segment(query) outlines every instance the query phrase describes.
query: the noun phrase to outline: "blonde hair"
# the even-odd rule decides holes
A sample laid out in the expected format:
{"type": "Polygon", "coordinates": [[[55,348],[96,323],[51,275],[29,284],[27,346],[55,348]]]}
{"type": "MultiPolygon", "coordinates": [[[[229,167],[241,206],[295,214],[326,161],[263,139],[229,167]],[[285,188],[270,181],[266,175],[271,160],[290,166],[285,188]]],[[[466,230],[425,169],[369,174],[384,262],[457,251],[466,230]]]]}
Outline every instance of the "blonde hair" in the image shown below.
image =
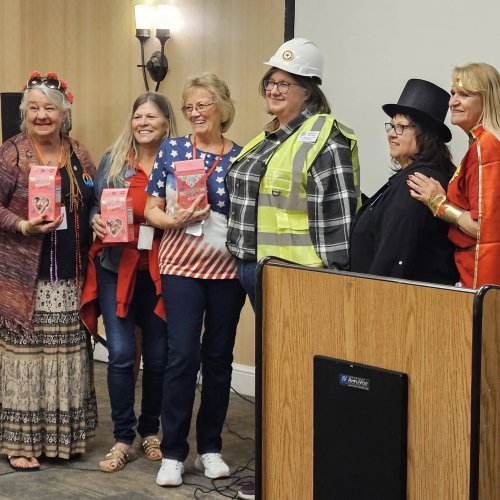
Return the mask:
{"type": "Polygon", "coordinates": [[[500,74],[494,67],[486,63],[472,63],[459,67],[455,67],[452,72],[452,84],[463,87],[468,92],[480,94],[482,98],[483,109],[481,122],[484,128],[494,135],[500,140],[500,74]]]}
{"type": "Polygon", "coordinates": [[[132,128],[132,118],[138,107],[147,102],[153,103],[160,111],[165,119],[166,125],[165,137],[177,136],[176,121],[172,106],[167,97],[161,94],[154,92],[147,92],[142,94],[134,101],[130,115],[122,132],[111,148],[110,153],[110,167],[107,180],[111,183],[118,181],[123,181],[123,176],[124,172],[128,167],[136,164],[139,156],[138,147],[132,128]]]}
{"type": "Polygon", "coordinates": [[[226,83],[213,73],[204,73],[201,75],[189,78],[185,83],[182,94],[183,105],[184,105],[188,96],[194,88],[201,88],[206,90],[212,94],[221,115],[221,123],[220,125],[222,133],[226,132],[230,127],[234,119],[235,113],[235,109],[234,104],[231,98],[230,91],[226,83]]]}

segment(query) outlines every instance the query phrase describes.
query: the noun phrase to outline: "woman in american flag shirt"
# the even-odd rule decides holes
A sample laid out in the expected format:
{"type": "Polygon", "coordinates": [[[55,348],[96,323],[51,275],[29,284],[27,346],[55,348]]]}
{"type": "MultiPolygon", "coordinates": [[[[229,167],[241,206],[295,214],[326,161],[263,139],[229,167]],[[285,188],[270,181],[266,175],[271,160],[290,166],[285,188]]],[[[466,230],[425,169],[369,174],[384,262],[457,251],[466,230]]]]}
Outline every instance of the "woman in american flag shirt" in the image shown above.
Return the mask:
{"type": "Polygon", "coordinates": [[[192,129],[192,133],[183,137],[165,139],[157,157],[147,189],[148,194],[145,215],[150,224],[165,231],[161,242],[159,258],[163,297],[167,316],[168,334],[168,360],[164,381],[162,413],[163,439],[161,445],[163,460],[155,482],[162,486],[179,486],[182,482],[183,464],[189,452],[188,437],[196,386],[196,377],[201,364],[203,383],[200,407],[196,422],[197,454],[194,466],[211,478],[227,477],[230,472],[221,455],[221,433],[229,402],[234,342],[241,309],[245,300],[245,294],[237,279],[235,259],[227,251],[225,244],[227,226],[228,200],[224,179],[231,162],[242,148],[223,136],[233,121],[234,107],[227,85],[214,74],[204,74],[187,81],[184,88],[182,110],[192,129]],[[203,159],[208,195],[208,205],[202,194],[187,208],[180,208],[174,167],[181,161],[203,159]]]}

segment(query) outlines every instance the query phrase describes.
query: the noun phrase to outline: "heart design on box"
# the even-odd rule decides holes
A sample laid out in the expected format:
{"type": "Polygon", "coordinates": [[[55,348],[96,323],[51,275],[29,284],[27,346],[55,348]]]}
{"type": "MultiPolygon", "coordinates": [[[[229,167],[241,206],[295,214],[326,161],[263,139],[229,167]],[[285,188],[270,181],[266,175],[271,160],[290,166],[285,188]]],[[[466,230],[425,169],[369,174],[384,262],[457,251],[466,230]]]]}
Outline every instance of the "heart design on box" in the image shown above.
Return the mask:
{"type": "Polygon", "coordinates": [[[123,225],[122,220],[118,218],[114,218],[110,219],[106,219],[106,226],[109,230],[112,236],[115,237],[120,231],[123,225]]]}
{"type": "Polygon", "coordinates": [[[49,205],[49,199],[45,197],[41,197],[35,196],[32,200],[33,205],[40,215],[41,215],[45,212],[49,205]]]}
{"type": "Polygon", "coordinates": [[[199,181],[203,175],[201,174],[192,174],[194,175],[190,175],[182,176],[182,181],[190,187],[193,188],[199,181]]]}

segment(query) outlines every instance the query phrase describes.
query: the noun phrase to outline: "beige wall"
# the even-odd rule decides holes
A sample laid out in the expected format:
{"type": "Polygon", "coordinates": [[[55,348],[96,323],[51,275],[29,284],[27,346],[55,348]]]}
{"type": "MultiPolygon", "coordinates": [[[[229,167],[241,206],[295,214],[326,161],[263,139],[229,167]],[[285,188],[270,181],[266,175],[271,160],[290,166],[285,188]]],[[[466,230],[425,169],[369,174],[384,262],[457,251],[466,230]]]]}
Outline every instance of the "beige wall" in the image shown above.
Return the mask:
{"type": "MultiPolygon", "coordinates": [[[[68,82],[70,91],[75,95],[72,135],[87,145],[96,163],[121,130],[133,101],[144,89],[141,70],[136,65],[140,63],[140,46],[135,34],[133,5],[144,2],[130,0],[0,0],[0,92],[19,91],[32,70],[56,72],[68,82]]],[[[186,77],[205,71],[214,72],[227,81],[236,104],[237,112],[235,122],[227,136],[243,144],[256,134],[267,120],[263,102],[257,92],[258,82],[265,68],[262,64],[283,41],[284,0],[174,0],[168,3],[177,6],[184,21],[184,27],[173,34],[166,47],[170,71],[159,89],[171,99],[176,110],[180,109],[180,91],[186,77]]],[[[254,317],[247,304],[240,325],[235,356],[236,363],[252,365],[254,361],[254,317]]],[[[146,47],[146,57],[159,48],[159,42],[152,37],[146,47]]],[[[186,132],[187,128],[181,115],[177,113],[180,132],[186,132]]]]}

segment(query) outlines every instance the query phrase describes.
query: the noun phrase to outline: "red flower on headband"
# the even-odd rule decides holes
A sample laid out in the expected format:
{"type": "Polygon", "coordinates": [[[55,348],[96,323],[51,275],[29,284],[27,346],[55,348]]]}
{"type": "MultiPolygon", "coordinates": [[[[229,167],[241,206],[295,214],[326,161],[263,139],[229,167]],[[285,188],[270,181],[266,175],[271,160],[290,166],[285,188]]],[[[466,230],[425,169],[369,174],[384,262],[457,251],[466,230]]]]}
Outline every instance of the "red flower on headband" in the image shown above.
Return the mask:
{"type": "Polygon", "coordinates": [[[41,76],[40,72],[36,71],[33,71],[30,75],[30,80],[36,78],[37,78],[41,76]]]}
{"type": "Polygon", "coordinates": [[[73,94],[70,92],[69,91],[66,95],[67,99],[70,104],[73,104],[74,98],[73,94]]]}
{"type": "Polygon", "coordinates": [[[48,72],[46,76],[48,78],[57,80],[58,78],[57,74],[53,72],[48,72]]]}
{"type": "Polygon", "coordinates": [[[65,90],[67,89],[68,85],[66,81],[62,79],[59,80],[61,88],[63,88],[65,90]]]}

